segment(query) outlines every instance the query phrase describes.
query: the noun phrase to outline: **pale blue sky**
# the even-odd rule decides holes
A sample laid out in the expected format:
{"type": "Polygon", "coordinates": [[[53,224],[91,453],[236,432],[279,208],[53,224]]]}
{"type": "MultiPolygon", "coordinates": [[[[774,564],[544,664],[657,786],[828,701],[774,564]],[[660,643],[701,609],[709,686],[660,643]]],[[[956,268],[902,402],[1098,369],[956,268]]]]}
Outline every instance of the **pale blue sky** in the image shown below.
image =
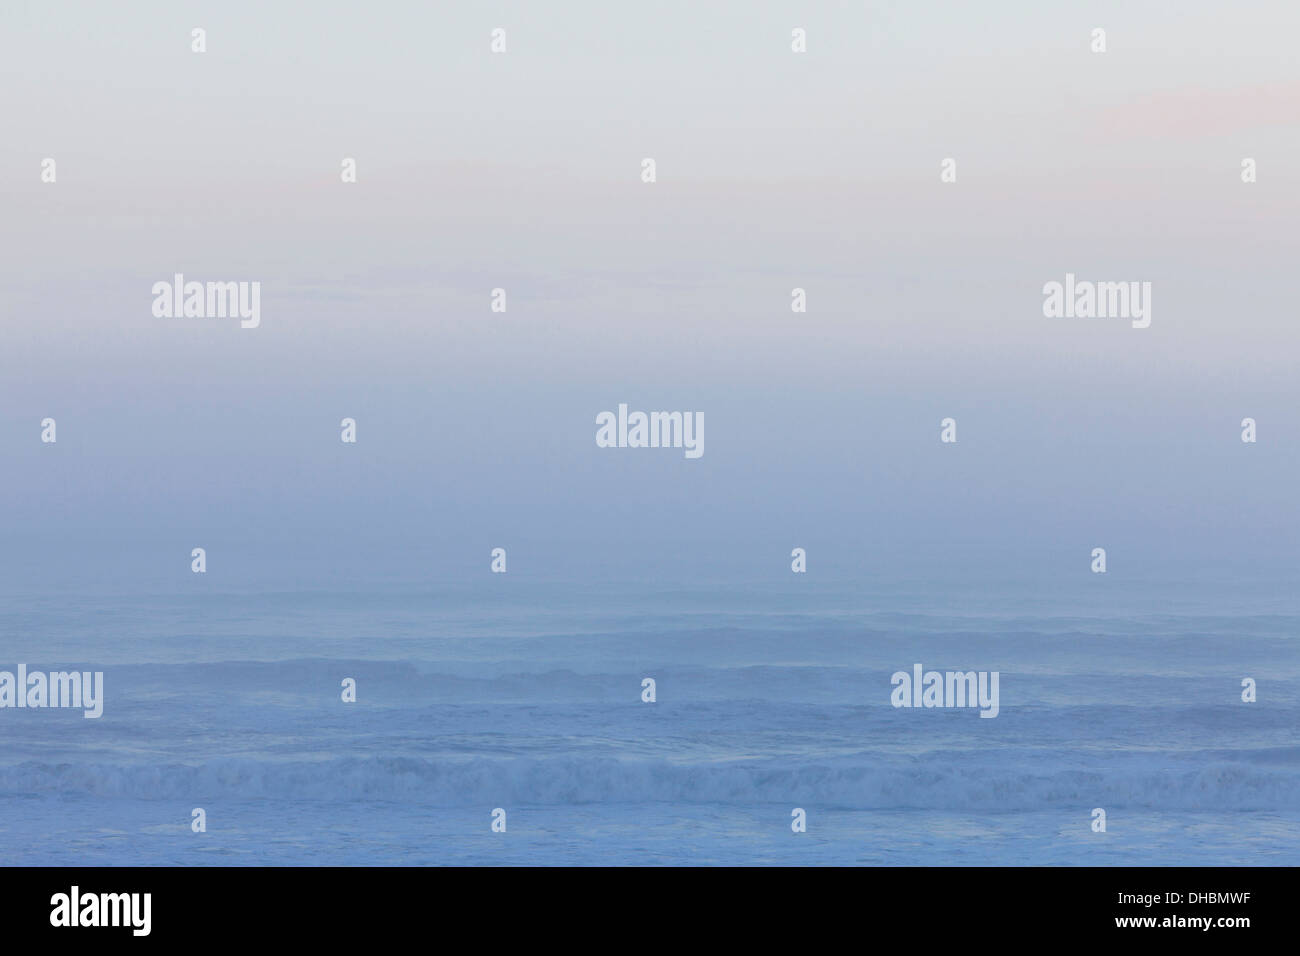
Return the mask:
{"type": "Polygon", "coordinates": [[[1286,3],[955,3],[355,4],[7,4],[0,16],[0,198],[6,213],[0,273],[0,419],[7,565],[38,576],[81,547],[153,555],[214,540],[246,561],[298,560],[365,573],[421,553],[452,574],[504,543],[517,570],[714,569],[787,568],[790,546],[814,547],[818,568],[924,566],[944,555],[968,571],[987,566],[1085,568],[1088,548],[1111,544],[1113,566],[1154,571],[1203,557],[1247,576],[1294,566],[1300,405],[1293,275],[1300,208],[1300,70],[1293,49],[1300,8],[1286,3]],[[706,456],[596,449],[594,415],[618,405],[705,412],[706,456]],[[262,327],[151,316],[149,287],[179,270],[194,278],[262,281],[262,327]],[[1041,285],[1065,275],[1153,283],[1153,324],[1042,318],[1041,285]],[[958,418],[959,444],[938,444],[940,418],[958,418]],[[337,441],[342,416],[358,418],[359,445],[337,441]],[[58,418],[59,445],[40,445],[38,422],[58,418]],[[342,157],[357,157],[360,182],[339,183],[342,157]],[[1257,418],[1260,443],[1242,445],[1238,422],[1257,418]],[[790,313],[791,287],[808,289],[809,313],[790,313]],[[510,312],[490,314],[488,293],[506,287],[510,312]],[[506,28],[509,53],[489,54],[489,31],[506,28]],[[208,53],[189,52],[191,27],[208,29],[208,53]],[[637,181],[644,156],[658,160],[659,183],[637,181]],[[1258,159],[1259,183],[1239,182],[1243,156],[1258,159]],[[809,53],[790,53],[792,27],[808,29],[809,53]],[[1088,52],[1091,28],[1107,29],[1108,53],[1088,52]],[[939,162],[957,158],[958,183],[939,183],[939,162]],[[57,159],[58,183],[39,183],[39,161],[57,159]]]}

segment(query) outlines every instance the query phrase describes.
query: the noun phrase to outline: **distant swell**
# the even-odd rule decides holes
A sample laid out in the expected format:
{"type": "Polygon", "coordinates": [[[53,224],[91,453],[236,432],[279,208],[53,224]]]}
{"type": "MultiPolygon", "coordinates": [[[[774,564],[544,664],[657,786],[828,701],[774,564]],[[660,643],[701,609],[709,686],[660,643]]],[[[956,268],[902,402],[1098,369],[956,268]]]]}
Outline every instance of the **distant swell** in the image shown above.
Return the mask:
{"type": "Polygon", "coordinates": [[[991,811],[1149,807],[1161,810],[1300,810],[1300,774],[1288,767],[1264,767],[1226,762],[1182,772],[1130,769],[1117,773],[936,767],[928,762],[883,767],[875,764],[811,762],[794,766],[787,763],[726,761],[690,764],[596,758],[435,759],[373,757],[281,762],[228,759],[193,765],[50,764],[30,762],[0,768],[0,796],[86,796],[148,800],[291,800],[337,802],[373,801],[448,807],[581,805],[671,802],[740,806],[772,803],[846,809],[913,809],[991,811]]]}

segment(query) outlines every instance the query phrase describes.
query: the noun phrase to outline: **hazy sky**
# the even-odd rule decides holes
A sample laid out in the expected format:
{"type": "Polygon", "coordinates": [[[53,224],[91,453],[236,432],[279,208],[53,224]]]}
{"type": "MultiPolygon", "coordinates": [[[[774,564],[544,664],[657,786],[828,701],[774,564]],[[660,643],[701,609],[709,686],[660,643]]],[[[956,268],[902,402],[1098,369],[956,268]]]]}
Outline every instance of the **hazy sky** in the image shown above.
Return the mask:
{"type": "Polygon", "coordinates": [[[489,549],[504,545],[518,574],[785,573],[796,544],[825,575],[953,562],[963,571],[1086,572],[1090,548],[1108,546],[1112,573],[1163,574],[1201,560],[1253,577],[1296,567],[1300,341],[1293,289],[1300,217],[1300,7],[1287,3],[746,3],[6,3],[0,13],[0,237],[0,554],[7,579],[62,579],[72,553],[85,576],[187,577],[189,548],[209,546],[213,571],[299,565],[342,576],[486,573],[489,549]],[[594,416],[618,406],[704,412],[706,453],[596,448],[594,416]],[[226,320],[154,318],[150,288],[180,271],[191,279],[262,282],[261,327],[226,320]],[[1086,279],[1152,283],[1152,323],[1043,317],[1041,286],[1070,272],[1086,279]],[[939,421],[957,418],[958,444],[939,444],[939,421]],[[358,420],[357,445],[339,442],[341,418],[358,420]],[[57,418],[58,444],[41,444],[39,422],[57,418]],[[1258,444],[1240,442],[1241,418],[1258,420],[1258,444]],[[489,312],[492,288],[507,289],[508,313],[489,312]],[[342,158],[357,159],[358,183],[340,182],[342,158]],[[1242,158],[1257,159],[1258,183],[1240,182],[1242,158]],[[807,289],[808,313],[790,312],[793,287],[807,289]],[[943,158],[957,159],[957,183],[939,182],[943,158]],[[791,53],[792,28],[807,29],[808,52],[791,53]],[[506,29],[508,53],[489,52],[494,27],[506,29]],[[207,53],[190,52],[192,28],[207,30],[207,53]],[[642,158],[656,159],[658,182],[640,182],[642,158]],[[1089,52],[1093,28],[1106,29],[1107,53],[1089,52]],[[57,160],[57,183],[39,181],[43,158],[57,160]]]}

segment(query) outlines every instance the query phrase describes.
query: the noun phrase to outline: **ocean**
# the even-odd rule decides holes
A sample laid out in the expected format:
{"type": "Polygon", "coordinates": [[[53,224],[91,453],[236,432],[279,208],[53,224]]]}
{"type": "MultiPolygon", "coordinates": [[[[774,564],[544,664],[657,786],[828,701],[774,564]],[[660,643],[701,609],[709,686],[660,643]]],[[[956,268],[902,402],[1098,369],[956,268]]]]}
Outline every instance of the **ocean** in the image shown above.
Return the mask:
{"type": "Polygon", "coordinates": [[[1300,617],[1288,590],[1148,584],[1060,593],[1001,583],[954,592],[904,584],[654,585],[518,581],[485,574],[486,583],[466,587],[223,593],[9,595],[0,601],[1,669],[103,671],[104,715],[88,720],[76,709],[0,709],[0,856],[7,865],[766,865],[1300,865],[1300,617]],[[993,720],[971,707],[893,707],[891,674],[924,669],[999,672],[1000,704],[993,720]],[[1241,700],[1245,678],[1256,681],[1257,701],[1241,700]],[[355,680],[356,702],[342,701],[344,679],[355,680]],[[1106,831],[1093,831],[1094,808],[1106,811],[1106,831]],[[643,679],[654,679],[655,701],[642,701],[643,679]],[[203,809],[206,830],[193,831],[194,809],[203,809]],[[806,832],[792,830],[795,809],[803,810],[806,832]],[[504,810],[505,832],[493,831],[495,810],[504,810]]]}

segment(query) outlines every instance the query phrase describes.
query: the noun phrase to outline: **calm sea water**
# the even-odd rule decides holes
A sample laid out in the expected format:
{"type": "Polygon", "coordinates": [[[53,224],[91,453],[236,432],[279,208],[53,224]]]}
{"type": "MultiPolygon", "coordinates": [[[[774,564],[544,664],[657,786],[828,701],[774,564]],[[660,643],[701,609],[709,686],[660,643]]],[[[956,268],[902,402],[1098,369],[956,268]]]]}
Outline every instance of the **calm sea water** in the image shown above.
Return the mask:
{"type": "Polygon", "coordinates": [[[0,710],[0,855],[8,864],[1300,864],[1300,614],[1268,589],[1233,600],[1192,587],[1138,588],[1100,598],[1002,586],[955,596],[879,586],[764,590],[493,583],[493,588],[410,591],[6,597],[0,605],[0,669],[91,669],[106,673],[103,718],[86,721],[78,710],[0,710]],[[894,709],[889,676],[918,662],[928,669],[1000,671],[1000,715],[982,720],[975,709],[894,709]],[[1243,677],[1258,681],[1258,702],[1240,701],[1243,677]],[[1108,811],[1107,833],[1090,830],[1094,807],[1108,811]],[[191,833],[191,810],[206,810],[207,833],[191,833]],[[657,681],[657,703],[640,701],[644,677],[657,681]],[[343,704],[340,683],[356,679],[358,702],[343,704]],[[807,833],[790,831],[795,807],[807,812],[807,833]],[[491,813],[506,809],[507,832],[491,833],[491,813]]]}

